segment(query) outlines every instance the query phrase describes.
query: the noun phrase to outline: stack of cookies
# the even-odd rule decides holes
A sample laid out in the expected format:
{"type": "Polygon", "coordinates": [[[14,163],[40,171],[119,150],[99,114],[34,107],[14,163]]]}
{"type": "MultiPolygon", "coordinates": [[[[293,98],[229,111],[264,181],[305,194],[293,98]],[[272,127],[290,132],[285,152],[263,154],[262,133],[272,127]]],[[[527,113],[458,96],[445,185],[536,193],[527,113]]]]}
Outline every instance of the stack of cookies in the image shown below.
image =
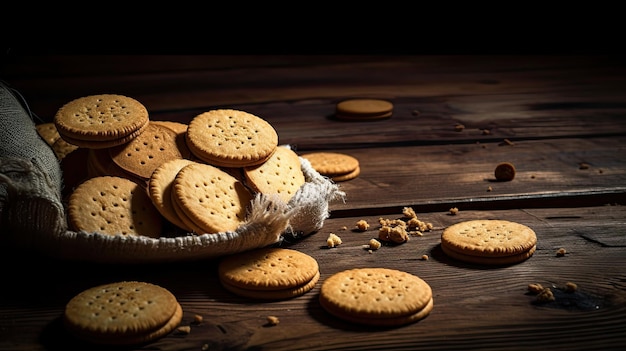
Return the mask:
{"type": "Polygon", "coordinates": [[[181,306],[174,295],[168,290],[160,286],[145,282],[135,281],[122,281],[98,286],[87,289],[76,295],[66,304],[63,316],[63,323],[66,330],[77,339],[97,345],[109,345],[126,346],[143,344],[151,342],[165,336],[174,330],[182,322],[183,311],[181,306]]]}
{"type": "Polygon", "coordinates": [[[441,234],[441,248],[446,255],[464,262],[488,265],[507,265],[521,262],[531,257],[536,250],[537,238],[536,233],[529,227],[519,223],[503,220],[494,220],[481,219],[461,222],[447,227],[441,234]]]}
{"type": "Polygon", "coordinates": [[[223,287],[233,293],[240,296],[254,299],[267,300],[276,300],[287,299],[300,296],[313,289],[320,277],[319,266],[316,260],[312,257],[299,251],[282,248],[264,248],[228,256],[221,259],[218,268],[218,276],[223,287]]]}

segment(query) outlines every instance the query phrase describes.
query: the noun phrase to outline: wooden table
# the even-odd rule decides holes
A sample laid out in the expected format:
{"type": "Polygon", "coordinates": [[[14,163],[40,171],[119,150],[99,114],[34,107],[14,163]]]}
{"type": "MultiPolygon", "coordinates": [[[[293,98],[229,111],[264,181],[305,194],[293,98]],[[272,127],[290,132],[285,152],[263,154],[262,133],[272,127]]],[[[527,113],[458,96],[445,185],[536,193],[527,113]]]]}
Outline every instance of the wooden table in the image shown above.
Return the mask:
{"type": "Polygon", "coordinates": [[[233,108],[248,111],[268,120],[278,132],[280,143],[292,145],[298,153],[321,150],[349,153],[360,160],[362,174],[356,179],[339,184],[347,199],[331,203],[331,214],[320,231],[300,240],[286,240],[284,246],[309,254],[319,261],[322,279],[310,293],[287,301],[259,302],[233,296],[218,284],[215,260],[141,265],[112,265],[56,260],[2,246],[2,288],[0,292],[0,350],[65,350],[73,345],[58,322],[66,303],[75,294],[94,285],[119,280],[142,280],[159,284],[173,291],[184,309],[183,325],[192,325],[190,334],[173,333],[138,350],[529,350],[613,350],[626,344],[626,211],[622,206],[626,198],[626,62],[623,56],[434,56],[33,56],[7,55],[0,76],[24,95],[34,113],[48,122],[63,103],[84,95],[108,92],[130,95],[145,104],[154,119],[187,122],[197,114],[215,108],[233,108]],[[418,275],[432,286],[435,304],[432,314],[420,322],[397,328],[362,327],[333,318],[320,307],[318,298],[320,283],[335,272],[357,267],[388,267],[418,275]],[[457,222],[481,218],[517,221],[533,228],[538,236],[537,252],[526,262],[502,267],[489,267],[460,263],[445,257],[439,246],[442,229],[457,222]],[[365,233],[350,230],[361,218],[375,224],[379,218],[399,218],[404,207],[412,207],[423,221],[431,222],[435,229],[398,246],[385,246],[371,253],[362,246],[378,233],[375,225],[365,233]],[[381,97],[395,104],[391,119],[366,122],[342,122],[331,118],[337,102],[349,97],[381,97]],[[552,288],[557,296],[553,303],[537,304],[526,288],[531,282],[552,288]],[[493,169],[503,161],[514,163],[518,173],[512,182],[494,182],[493,169]],[[328,234],[337,233],[344,243],[332,250],[325,247],[328,234]],[[560,291],[568,281],[577,284],[579,290],[569,295],[560,291]],[[279,316],[280,324],[268,328],[266,316],[279,316]],[[191,324],[196,313],[204,317],[202,324],[191,324]],[[555,255],[559,247],[568,250],[563,258],[555,255]],[[454,206],[460,211],[454,216],[449,212],[454,206]]]}

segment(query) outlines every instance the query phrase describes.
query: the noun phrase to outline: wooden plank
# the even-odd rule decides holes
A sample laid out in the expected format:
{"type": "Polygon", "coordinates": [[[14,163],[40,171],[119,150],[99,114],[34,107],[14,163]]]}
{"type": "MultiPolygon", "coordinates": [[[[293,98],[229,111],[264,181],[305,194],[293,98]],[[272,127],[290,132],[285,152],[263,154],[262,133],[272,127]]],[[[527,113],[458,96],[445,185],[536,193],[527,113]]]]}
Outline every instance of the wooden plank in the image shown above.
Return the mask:
{"type": "Polygon", "coordinates": [[[620,58],[596,56],[553,57],[533,56],[528,57],[440,56],[342,57],[236,57],[231,62],[220,56],[204,58],[158,56],[140,57],[113,57],[63,58],[42,56],[31,59],[22,66],[16,64],[8,65],[0,72],[7,81],[23,93],[34,111],[44,119],[51,118],[58,108],[72,99],[86,95],[110,92],[132,96],[146,105],[151,112],[178,111],[244,103],[263,103],[314,98],[342,98],[356,96],[373,96],[391,98],[408,96],[421,97],[505,94],[551,92],[569,96],[625,91],[624,63],[620,58]],[[29,73],[28,67],[47,67],[51,60],[51,67],[34,69],[38,74],[29,73]]]}
{"type": "MultiPolygon", "coordinates": [[[[30,265],[15,265],[15,257],[24,257],[20,251],[3,252],[0,258],[5,267],[10,265],[3,278],[5,289],[0,290],[0,349],[12,349],[15,344],[24,349],[67,349],[77,345],[64,332],[59,318],[67,301],[82,289],[114,280],[135,279],[156,282],[174,292],[184,309],[183,325],[192,325],[188,335],[174,333],[136,350],[158,349],[163,350],[200,349],[206,344],[212,350],[270,349],[275,350],[382,349],[442,350],[493,349],[503,350],[570,349],[616,349],[626,342],[623,326],[626,319],[626,242],[622,231],[626,210],[622,205],[605,207],[461,211],[454,217],[445,212],[418,213],[418,219],[433,223],[435,229],[402,245],[385,246],[371,254],[362,247],[371,238],[377,237],[376,215],[328,219],[321,231],[305,238],[285,241],[283,245],[309,254],[318,260],[322,277],[316,288],[303,296],[284,301],[270,302],[257,301],[236,297],[221,287],[217,278],[217,261],[207,261],[153,265],[100,265],[81,263],[81,269],[73,262],[52,261],[40,256],[29,256],[30,265]],[[430,316],[418,323],[398,328],[376,328],[362,327],[330,317],[317,302],[320,284],[333,273],[357,267],[383,267],[402,270],[419,276],[430,284],[436,304],[430,316]],[[447,258],[439,249],[440,235],[444,227],[461,221],[481,218],[513,220],[528,225],[537,232],[538,250],[529,260],[512,266],[487,267],[461,263],[447,258]],[[529,283],[539,283],[555,292],[558,300],[548,304],[536,304],[534,296],[526,294],[529,283]],[[325,248],[326,238],[332,231],[343,239],[343,244],[333,249],[325,248]],[[373,224],[367,232],[351,232],[356,221],[363,219],[373,224]],[[568,282],[577,283],[577,293],[568,294],[558,290],[568,282]],[[267,315],[279,316],[280,324],[271,328],[265,325],[267,315]],[[195,314],[205,317],[201,324],[192,324],[195,314]],[[558,248],[565,248],[568,253],[563,257],[555,256],[558,248]],[[426,261],[420,259],[424,253],[430,256],[426,261]]],[[[400,218],[401,212],[383,217],[400,218]]]]}
{"type": "Polygon", "coordinates": [[[339,183],[340,187],[346,194],[345,203],[337,200],[331,206],[333,216],[352,215],[356,212],[396,211],[403,206],[416,206],[425,211],[446,210],[452,207],[465,208],[500,208],[562,206],[584,206],[587,202],[599,205],[615,202],[623,203],[626,192],[626,165],[623,153],[626,148],[626,138],[611,138],[559,139],[522,141],[503,146],[498,143],[393,147],[385,148],[347,149],[336,150],[353,156],[360,160],[361,174],[356,179],[339,183]],[[501,162],[512,162],[517,171],[515,178],[508,182],[496,182],[494,174],[495,167],[501,162]]]}

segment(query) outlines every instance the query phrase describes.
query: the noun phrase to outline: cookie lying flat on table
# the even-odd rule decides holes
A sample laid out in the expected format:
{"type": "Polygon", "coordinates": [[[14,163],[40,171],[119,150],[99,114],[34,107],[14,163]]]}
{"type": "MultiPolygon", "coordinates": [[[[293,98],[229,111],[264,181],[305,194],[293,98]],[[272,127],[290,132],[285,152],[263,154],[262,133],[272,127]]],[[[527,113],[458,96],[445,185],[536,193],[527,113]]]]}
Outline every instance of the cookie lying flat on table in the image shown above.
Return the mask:
{"type": "Polygon", "coordinates": [[[535,232],[529,227],[519,223],[503,220],[488,220],[484,219],[465,221],[450,226],[443,230],[441,237],[441,247],[444,253],[453,258],[466,262],[493,265],[500,265],[517,263],[525,260],[532,256],[536,249],[537,237],[535,232]]]}
{"type": "Polygon", "coordinates": [[[348,120],[373,120],[389,118],[392,116],[393,108],[393,104],[388,101],[379,99],[350,99],[339,102],[336,106],[336,111],[335,116],[337,119],[348,120]]]}
{"type": "Polygon", "coordinates": [[[431,286],[422,279],[409,273],[397,270],[384,268],[356,268],[335,273],[325,280],[320,289],[319,301],[322,307],[331,314],[341,319],[355,323],[378,326],[398,326],[415,322],[424,318],[432,311],[434,305],[431,286]]]}
{"type": "Polygon", "coordinates": [[[183,311],[175,296],[168,290],[160,286],[145,282],[131,281],[122,281],[98,286],[87,289],[76,295],[66,304],[63,316],[64,327],[76,338],[95,344],[124,345],[130,345],[151,342],[166,335],[172,331],[181,323],[183,311]]]}
{"type": "Polygon", "coordinates": [[[356,178],[360,173],[360,165],[358,159],[350,155],[337,152],[321,152],[313,152],[302,154],[301,156],[310,162],[311,166],[320,174],[328,177],[337,182],[350,180],[356,178]]]}
{"type": "Polygon", "coordinates": [[[302,295],[311,290],[318,281],[320,276],[318,263],[313,257],[296,250],[280,248],[264,248],[224,257],[219,263],[218,276],[223,287],[237,295],[255,299],[273,300],[286,299],[302,295]]]}

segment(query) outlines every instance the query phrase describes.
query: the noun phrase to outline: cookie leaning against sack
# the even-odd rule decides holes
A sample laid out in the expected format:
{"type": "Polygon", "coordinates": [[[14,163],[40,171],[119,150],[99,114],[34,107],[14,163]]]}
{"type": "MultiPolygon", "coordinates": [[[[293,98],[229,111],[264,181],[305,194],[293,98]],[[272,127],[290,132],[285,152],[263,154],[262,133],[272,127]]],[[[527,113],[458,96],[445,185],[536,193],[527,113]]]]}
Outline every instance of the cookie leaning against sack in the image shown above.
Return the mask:
{"type": "Polygon", "coordinates": [[[398,326],[415,322],[424,318],[431,313],[434,305],[433,300],[432,290],[429,284],[419,277],[403,271],[384,268],[356,268],[335,273],[325,280],[320,289],[319,300],[322,307],[331,314],[341,319],[355,323],[379,326],[398,326]]]}
{"type": "Polygon", "coordinates": [[[69,102],[60,108],[55,115],[54,122],[60,136],[70,143],[78,146],[90,148],[104,148],[122,144],[128,142],[141,133],[148,124],[149,120],[148,112],[144,105],[132,98],[126,96],[114,94],[102,94],[82,97],[69,102]]]}
{"type": "Polygon", "coordinates": [[[300,160],[297,154],[289,148],[283,146],[279,146],[272,156],[265,162],[260,165],[249,167],[245,167],[243,171],[248,185],[256,191],[265,194],[277,194],[286,204],[305,183],[305,177],[301,167],[300,160]]]}
{"type": "Polygon", "coordinates": [[[202,230],[202,233],[215,233],[235,230],[245,221],[248,208],[253,197],[251,193],[242,182],[219,168],[207,164],[194,162],[181,168],[177,174],[172,184],[172,200],[193,223],[202,230]]]}
{"type": "Polygon", "coordinates": [[[320,276],[318,263],[313,257],[296,250],[280,248],[263,248],[224,257],[220,262],[218,268],[218,274],[220,281],[224,288],[240,296],[256,299],[273,300],[286,299],[302,295],[312,289],[318,281],[320,276]]]}
{"type": "Polygon", "coordinates": [[[64,327],[76,338],[95,344],[124,345],[131,345],[152,342],[170,333],[181,323],[183,311],[175,296],[168,290],[160,286],[146,282],[132,281],[122,281],[89,288],[76,295],[66,304],[63,316],[64,327]]]}
{"type": "Polygon", "coordinates": [[[444,253],[453,258],[472,263],[496,265],[511,264],[523,261],[532,256],[536,249],[537,237],[535,232],[527,226],[519,223],[503,220],[492,220],[482,219],[461,222],[447,227],[441,234],[441,247],[444,253]]]}
{"type": "Polygon", "coordinates": [[[255,115],[243,111],[228,109],[218,109],[209,111],[196,116],[190,122],[187,129],[187,136],[186,140],[190,150],[198,158],[209,164],[221,167],[242,167],[258,165],[266,161],[275,151],[278,145],[278,136],[273,126],[263,119],[255,115]]]}
{"type": "Polygon", "coordinates": [[[97,232],[110,235],[141,235],[156,238],[160,237],[162,230],[162,218],[144,188],[129,179],[111,176],[100,176],[89,179],[78,185],[69,197],[67,210],[70,227],[76,231],[97,232]]]}

